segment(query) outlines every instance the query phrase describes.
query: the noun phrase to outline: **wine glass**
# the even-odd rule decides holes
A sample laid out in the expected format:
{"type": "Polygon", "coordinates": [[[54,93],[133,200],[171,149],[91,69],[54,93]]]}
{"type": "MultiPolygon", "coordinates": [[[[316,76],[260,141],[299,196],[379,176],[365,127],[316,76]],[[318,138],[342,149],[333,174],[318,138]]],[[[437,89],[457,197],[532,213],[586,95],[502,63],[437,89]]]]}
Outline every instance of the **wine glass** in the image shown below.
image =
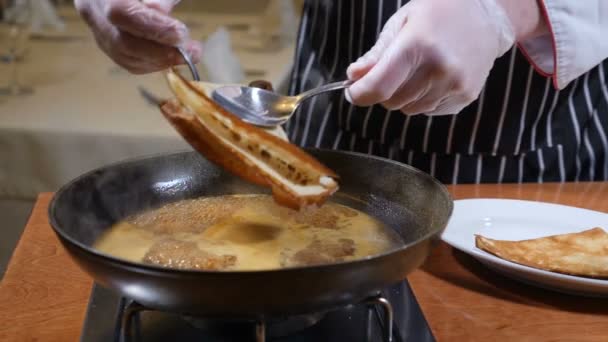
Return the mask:
{"type": "Polygon", "coordinates": [[[33,89],[21,84],[19,78],[19,61],[24,57],[27,52],[27,44],[29,41],[29,31],[31,16],[31,7],[30,0],[4,0],[3,16],[0,24],[2,36],[0,42],[5,51],[0,57],[1,62],[9,65],[10,68],[8,85],[0,87],[0,95],[9,96],[28,95],[33,93],[33,89]]]}

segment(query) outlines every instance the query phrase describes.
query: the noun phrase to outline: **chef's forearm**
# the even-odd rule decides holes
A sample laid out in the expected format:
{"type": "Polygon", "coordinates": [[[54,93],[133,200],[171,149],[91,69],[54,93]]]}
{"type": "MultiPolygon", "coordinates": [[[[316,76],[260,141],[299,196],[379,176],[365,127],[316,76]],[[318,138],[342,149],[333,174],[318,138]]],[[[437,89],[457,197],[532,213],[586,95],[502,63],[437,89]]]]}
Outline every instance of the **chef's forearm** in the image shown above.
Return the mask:
{"type": "Polygon", "coordinates": [[[548,33],[548,27],[546,22],[543,17],[541,7],[538,0],[496,0],[504,9],[512,23],[515,34],[518,41],[521,41],[539,36],[548,33]]]}

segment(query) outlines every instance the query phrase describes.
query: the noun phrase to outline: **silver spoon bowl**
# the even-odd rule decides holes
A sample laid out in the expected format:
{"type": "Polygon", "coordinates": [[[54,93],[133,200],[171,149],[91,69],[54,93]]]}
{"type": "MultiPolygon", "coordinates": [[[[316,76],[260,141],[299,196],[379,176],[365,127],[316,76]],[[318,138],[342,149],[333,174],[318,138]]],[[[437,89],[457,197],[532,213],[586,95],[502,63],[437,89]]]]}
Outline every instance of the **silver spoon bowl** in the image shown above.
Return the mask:
{"type": "Polygon", "coordinates": [[[345,81],[331,83],[315,88],[294,96],[286,96],[270,91],[258,88],[237,85],[220,87],[214,90],[212,97],[215,101],[228,111],[236,115],[243,120],[254,125],[264,127],[275,127],[281,125],[289,120],[301,103],[317,95],[330,91],[347,88],[352,83],[349,79],[345,81]]]}

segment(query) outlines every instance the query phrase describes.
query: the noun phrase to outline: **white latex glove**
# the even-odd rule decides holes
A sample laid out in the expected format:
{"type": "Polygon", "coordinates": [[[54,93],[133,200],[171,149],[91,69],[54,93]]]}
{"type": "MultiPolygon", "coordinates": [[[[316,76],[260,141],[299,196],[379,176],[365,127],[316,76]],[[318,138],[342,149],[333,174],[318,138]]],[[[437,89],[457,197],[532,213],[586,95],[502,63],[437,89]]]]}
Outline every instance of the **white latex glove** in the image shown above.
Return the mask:
{"type": "Polygon", "coordinates": [[[201,50],[200,44],[190,39],[186,26],[181,22],[169,16],[170,11],[180,0],[75,0],[75,6],[92,30],[99,46],[112,60],[132,73],[140,74],[158,71],[183,62],[174,46],[183,46],[196,64],[200,58],[201,50]]]}
{"type": "Polygon", "coordinates": [[[374,47],[347,69],[348,78],[356,81],[346,92],[347,99],[355,104],[366,106],[379,103],[391,110],[400,110],[407,114],[425,113],[431,115],[456,114],[478,97],[495,60],[511,48],[515,41],[515,32],[506,11],[494,0],[413,0],[401,8],[385,25],[374,47]]]}

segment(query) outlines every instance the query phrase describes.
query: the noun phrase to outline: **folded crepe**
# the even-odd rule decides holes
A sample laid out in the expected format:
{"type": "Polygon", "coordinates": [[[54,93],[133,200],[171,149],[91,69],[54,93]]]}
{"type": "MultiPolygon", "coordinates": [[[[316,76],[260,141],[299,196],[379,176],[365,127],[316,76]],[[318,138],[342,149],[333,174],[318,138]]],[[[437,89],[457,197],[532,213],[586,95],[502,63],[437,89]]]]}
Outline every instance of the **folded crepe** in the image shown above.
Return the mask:
{"type": "Polygon", "coordinates": [[[602,278],[608,278],[608,234],[601,228],[596,227],[582,232],[556,235],[527,240],[515,241],[496,240],[487,238],[480,235],[475,235],[476,247],[503,259],[520,264],[548,271],[580,276],[602,278]]]}
{"type": "Polygon", "coordinates": [[[319,206],[338,189],[337,175],[305,152],[281,137],[281,131],[270,132],[246,123],[211,100],[210,93],[212,89],[205,83],[188,81],[171,69],[167,74],[168,83],[175,97],[161,104],[161,111],[174,127],[191,146],[209,160],[247,181],[271,188],[274,198],[279,204],[295,209],[313,206],[319,206]]]}

